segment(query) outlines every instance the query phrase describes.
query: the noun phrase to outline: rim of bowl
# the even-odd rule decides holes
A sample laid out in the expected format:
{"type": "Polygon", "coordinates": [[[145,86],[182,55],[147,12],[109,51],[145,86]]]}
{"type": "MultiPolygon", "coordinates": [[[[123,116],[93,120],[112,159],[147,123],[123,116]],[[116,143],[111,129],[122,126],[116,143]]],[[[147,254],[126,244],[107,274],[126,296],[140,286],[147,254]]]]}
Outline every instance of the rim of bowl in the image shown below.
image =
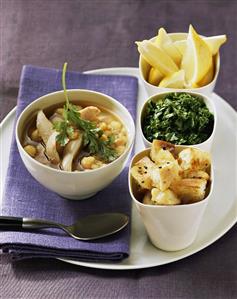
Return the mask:
{"type": "MultiPolygon", "coordinates": [[[[214,54],[215,68],[215,74],[212,80],[212,81],[205,85],[197,88],[191,88],[175,89],[180,91],[185,90],[202,90],[202,89],[207,87],[217,80],[218,75],[220,70],[220,57],[219,50],[215,56],[214,54]]],[[[139,69],[142,80],[147,84],[153,88],[172,89],[172,88],[165,87],[161,87],[150,84],[144,77],[141,65],[142,58],[143,59],[141,54],[139,54],[139,69]]],[[[188,35],[188,33],[186,32],[177,32],[175,33],[168,33],[168,35],[178,35],[188,35]]],[[[156,36],[153,37],[148,40],[154,40],[156,36]]],[[[205,38],[207,36],[200,35],[200,36],[205,38]]]]}
{"type": "MultiPolygon", "coordinates": [[[[187,204],[171,205],[155,205],[145,204],[136,199],[136,198],[133,193],[132,189],[132,185],[131,183],[133,179],[131,175],[131,169],[135,159],[139,154],[144,153],[150,153],[151,149],[152,148],[147,148],[141,151],[140,151],[133,156],[129,165],[128,178],[129,191],[130,195],[135,203],[136,203],[143,207],[147,207],[155,209],[160,208],[165,209],[169,208],[175,209],[173,208],[179,209],[185,207],[190,207],[206,203],[207,205],[213,192],[214,178],[213,163],[211,158],[210,178],[210,189],[208,195],[202,200],[192,203],[187,204]]],[[[187,148],[190,146],[179,145],[175,145],[175,147],[182,147],[187,148]]],[[[202,151],[204,150],[198,149],[202,151]]]]}
{"type": "MultiPolygon", "coordinates": [[[[27,157],[34,163],[35,163],[41,167],[54,172],[58,173],[62,173],[70,175],[79,175],[77,174],[83,175],[88,174],[92,172],[97,172],[101,171],[106,168],[110,167],[129,153],[130,150],[133,145],[135,137],[135,126],[134,121],[130,113],[127,109],[127,108],[114,98],[103,93],[95,91],[84,89],[68,89],[67,91],[68,93],[73,92],[83,92],[92,94],[96,94],[104,97],[108,100],[114,103],[124,110],[125,110],[127,114],[130,119],[131,127],[131,135],[132,135],[130,139],[128,139],[129,144],[123,153],[118,158],[102,167],[95,169],[94,169],[87,171],[67,171],[59,169],[56,169],[41,163],[36,160],[28,154],[25,151],[20,141],[18,134],[18,126],[23,114],[31,107],[35,105],[46,97],[50,96],[61,93],[59,94],[65,93],[63,92],[65,91],[61,90],[46,94],[36,99],[28,105],[26,107],[20,114],[18,117],[15,128],[15,136],[17,144],[21,149],[23,154],[27,157]]],[[[123,123],[124,126],[124,120],[122,123],[123,123]]],[[[114,114],[117,116],[115,112],[114,114]]]]}
{"type": "MultiPolygon", "coordinates": [[[[217,118],[216,108],[209,96],[197,92],[189,91],[182,91],[178,89],[176,91],[174,88],[174,91],[166,91],[158,93],[149,97],[143,104],[140,110],[139,119],[139,125],[142,135],[143,140],[145,140],[151,147],[152,142],[149,141],[144,135],[142,127],[142,117],[145,109],[149,101],[156,97],[173,93],[187,93],[189,94],[198,96],[206,100],[206,102],[208,102],[212,108],[212,111],[210,111],[210,110],[205,102],[204,100],[204,102],[206,105],[209,111],[213,114],[214,118],[214,123],[212,132],[210,136],[206,140],[201,143],[190,145],[184,145],[180,144],[179,146],[197,147],[203,145],[203,144],[208,142],[213,137],[216,130],[216,126],[217,118]]],[[[166,141],[169,142],[171,141],[166,141]]],[[[177,146],[179,145],[174,145],[177,146]]]]}

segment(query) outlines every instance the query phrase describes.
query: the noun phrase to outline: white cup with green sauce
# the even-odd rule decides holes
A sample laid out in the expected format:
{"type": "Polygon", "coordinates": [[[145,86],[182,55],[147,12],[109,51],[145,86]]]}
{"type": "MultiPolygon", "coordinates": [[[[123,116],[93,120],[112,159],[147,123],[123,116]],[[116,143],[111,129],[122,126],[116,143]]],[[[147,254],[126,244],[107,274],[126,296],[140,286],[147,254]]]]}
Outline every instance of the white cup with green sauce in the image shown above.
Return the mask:
{"type": "Polygon", "coordinates": [[[140,112],[139,123],[142,137],[145,147],[151,147],[152,139],[157,139],[167,141],[176,144],[191,146],[197,147],[205,151],[211,151],[212,145],[216,130],[217,116],[215,107],[212,99],[205,95],[199,93],[176,90],[172,92],[164,92],[156,94],[148,98],[141,108],[140,112]],[[163,102],[174,93],[178,101],[173,100],[173,104],[170,108],[166,108],[165,104],[157,107],[157,113],[149,114],[149,107],[150,103],[154,104],[163,102]],[[204,117],[203,121],[207,121],[208,111],[211,113],[213,121],[209,121],[208,125],[210,126],[208,135],[203,134],[203,130],[197,130],[198,122],[196,119],[197,116],[204,117]],[[184,112],[184,108],[180,104],[182,101],[182,95],[186,95],[186,102],[191,108],[184,112]],[[176,122],[174,121],[181,122],[181,128],[183,122],[183,126],[187,127],[186,129],[180,132],[174,124],[176,122]],[[195,99],[202,102],[203,108],[195,109],[195,99]],[[185,115],[182,114],[190,112],[190,119],[187,121],[182,121],[185,115]],[[174,115],[168,115],[168,109],[173,110],[174,115]],[[175,112],[177,110],[181,115],[180,120],[175,112]],[[159,123],[166,128],[159,129],[159,123]],[[196,129],[192,128],[192,124],[194,121],[196,129]],[[147,135],[151,130],[154,135],[147,135]],[[151,119],[151,123],[148,123],[147,118],[151,119]],[[180,138],[176,139],[178,131],[180,138]],[[186,140],[182,143],[182,138],[186,140]],[[161,119],[166,122],[162,123],[161,119]],[[203,113],[206,116],[202,116],[203,113]],[[150,128],[147,128],[149,124],[150,128]],[[195,135],[195,137],[191,137],[195,135]]]}

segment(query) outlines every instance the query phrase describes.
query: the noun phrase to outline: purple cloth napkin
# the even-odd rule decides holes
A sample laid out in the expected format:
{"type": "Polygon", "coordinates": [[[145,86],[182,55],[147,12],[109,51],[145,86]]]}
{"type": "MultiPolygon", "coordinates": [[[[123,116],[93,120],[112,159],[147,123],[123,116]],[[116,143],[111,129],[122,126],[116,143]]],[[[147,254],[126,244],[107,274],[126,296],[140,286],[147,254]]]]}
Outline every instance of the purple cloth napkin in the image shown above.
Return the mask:
{"type": "MultiPolygon", "coordinates": [[[[10,155],[9,166],[6,179],[1,211],[1,215],[6,215],[47,219],[65,224],[70,224],[81,217],[90,214],[108,212],[121,212],[131,215],[131,201],[128,190],[127,177],[127,167],[122,173],[110,186],[100,192],[92,198],[81,201],[73,201],[64,199],[40,185],[27,171],[20,158],[14,136],[13,138],[10,155]]],[[[82,242],[69,237],[63,232],[53,229],[34,232],[22,232],[0,231],[0,246],[3,252],[9,252],[14,260],[37,257],[64,257],[84,261],[118,261],[129,256],[130,228],[128,227],[115,235],[94,241],[88,242],[82,242]]],[[[87,75],[74,72],[67,72],[67,89],[76,88],[89,89],[102,92],[113,97],[125,105],[135,120],[136,109],[137,87],[137,79],[129,76],[97,75],[87,75]]],[[[62,89],[61,84],[61,71],[53,69],[42,68],[31,66],[24,66],[22,71],[17,108],[17,117],[27,105],[37,98],[48,93],[62,89]]]]}

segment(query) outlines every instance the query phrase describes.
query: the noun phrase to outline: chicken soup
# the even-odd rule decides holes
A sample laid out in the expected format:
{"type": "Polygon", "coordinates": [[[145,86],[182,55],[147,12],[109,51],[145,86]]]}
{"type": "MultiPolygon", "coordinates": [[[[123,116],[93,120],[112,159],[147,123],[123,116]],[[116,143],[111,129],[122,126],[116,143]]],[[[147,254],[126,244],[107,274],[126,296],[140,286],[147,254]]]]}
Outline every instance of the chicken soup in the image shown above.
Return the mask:
{"type": "Polygon", "coordinates": [[[56,107],[38,111],[36,117],[34,117],[25,130],[24,136],[22,138],[22,144],[26,152],[37,161],[47,166],[65,171],[86,171],[96,169],[104,166],[121,156],[126,149],[128,137],[126,128],[118,117],[109,111],[103,108],[94,106],[89,106],[82,103],[77,104],[73,104],[56,107]]]}

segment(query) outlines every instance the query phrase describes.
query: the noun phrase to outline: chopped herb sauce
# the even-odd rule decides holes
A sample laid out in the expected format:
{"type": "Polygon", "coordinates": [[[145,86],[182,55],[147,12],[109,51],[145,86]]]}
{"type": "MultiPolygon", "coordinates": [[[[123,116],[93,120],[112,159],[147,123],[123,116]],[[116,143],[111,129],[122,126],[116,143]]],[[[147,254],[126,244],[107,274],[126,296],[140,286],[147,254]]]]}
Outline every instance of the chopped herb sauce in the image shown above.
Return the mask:
{"type": "Polygon", "coordinates": [[[201,97],[196,96],[185,93],[171,93],[164,98],[157,101],[149,101],[146,108],[142,125],[143,135],[151,142],[155,139],[171,142],[175,144],[192,145],[201,143],[208,139],[212,133],[214,124],[214,116],[209,110],[201,97]]]}

